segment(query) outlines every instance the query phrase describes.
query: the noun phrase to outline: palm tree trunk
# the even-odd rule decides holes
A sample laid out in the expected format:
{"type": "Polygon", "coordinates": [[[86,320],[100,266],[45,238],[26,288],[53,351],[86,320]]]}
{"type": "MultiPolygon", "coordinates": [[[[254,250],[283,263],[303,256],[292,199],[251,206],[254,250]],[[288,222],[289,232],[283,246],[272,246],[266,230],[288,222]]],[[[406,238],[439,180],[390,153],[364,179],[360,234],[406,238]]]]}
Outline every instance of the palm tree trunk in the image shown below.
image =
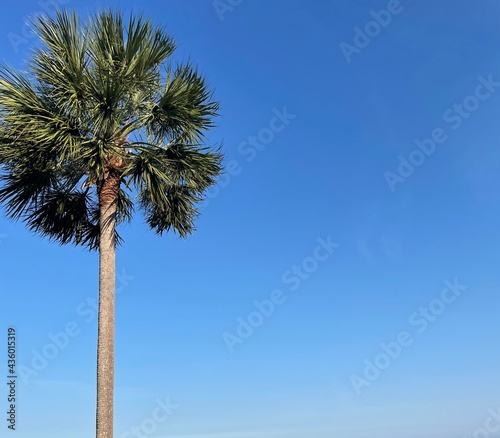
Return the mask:
{"type": "Polygon", "coordinates": [[[97,354],[97,399],[96,422],[96,438],[113,438],[113,411],[114,389],[114,341],[115,307],[115,226],[116,201],[120,183],[120,176],[112,171],[105,180],[100,183],[98,188],[100,216],[99,277],[98,341],[97,354]]]}

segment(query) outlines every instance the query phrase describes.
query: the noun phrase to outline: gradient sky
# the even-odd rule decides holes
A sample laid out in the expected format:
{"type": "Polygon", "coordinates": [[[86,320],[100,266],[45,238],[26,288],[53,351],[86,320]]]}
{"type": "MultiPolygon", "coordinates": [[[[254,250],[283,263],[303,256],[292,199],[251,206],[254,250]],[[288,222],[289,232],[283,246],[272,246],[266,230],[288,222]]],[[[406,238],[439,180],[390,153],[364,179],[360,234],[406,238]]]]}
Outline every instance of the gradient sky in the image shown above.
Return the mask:
{"type": "MultiPolygon", "coordinates": [[[[187,241],[171,236],[161,238],[148,231],[140,216],[122,229],[126,244],[119,249],[116,348],[116,438],[127,438],[137,426],[145,436],[181,438],[456,438],[473,436],[500,407],[500,122],[500,4],[494,0],[401,1],[371,0],[266,0],[219,1],[218,11],[211,0],[87,1],[64,0],[58,3],[86,15],[108,5],[146,14],[173,34],[179,47],[172,61],[193,60],[207,77],[223,107],[218,127],[210,135],[211,144],[224,143],[228,172],[204,205],[197,230],[187,241]],[[229,348],[226,341],[256,309],[254,302],[279,297],[280,303],[247,338],[229,348]],[[357,392],[352,384],[353,374],[363,379],[367,362],[378,360],[384,368],[357,392]],[[149,422],[160,400],[177,405],[164,422],[149,422]],[[439,301],[446,281],[466,286],[455,300],[439,301]],[[441,141],[430,155],[419,154],[416,143],[434,135],[441,141]],[[399,13],[377,15],[388,24],[379,30],[370,23],[374,12],[391,7],[399,13]],[[347,57],[342,52],[367,25],[374,38],[357,37],[358,48],[347,57]],[[339,245],[329,252],[317,250],[319,238],[339,245]],[[395,348],[394,358],[384,362],[382,342],[395,348]],[[421,163],[412,173],[400,164],[411,157],[421,163]],[[435,310],[425,325],[419,313],[430,306],[435,310]],[[392,343],[402,335],[411,344],[398,350],[392,343]],[[275,120],[275,113],[290,113],[286,126],[275,120]],[[268,144],[250,145],[258,135],[268,144]]],[[[90,303],[97,295],[97,256],[79,248],[58,246],[26,231],[24,226],[7,220],[0,215],[1,290],[0,329],[17,328],[20,365],[39,370],[19,381],[18,438],[88,438],[94,434],[96,319],[90,303]],[[53,352],[51,339],[69,326],[75,336],[53,352]]],[[[27,0],[3,4],[0,20],[0,61],[22,69],[35,41],[23,24],[28,16],[42,10],[42,2],[27,0]]],[[[2,389],[0,405],[4,413],[7,397],[2,389]]]]}

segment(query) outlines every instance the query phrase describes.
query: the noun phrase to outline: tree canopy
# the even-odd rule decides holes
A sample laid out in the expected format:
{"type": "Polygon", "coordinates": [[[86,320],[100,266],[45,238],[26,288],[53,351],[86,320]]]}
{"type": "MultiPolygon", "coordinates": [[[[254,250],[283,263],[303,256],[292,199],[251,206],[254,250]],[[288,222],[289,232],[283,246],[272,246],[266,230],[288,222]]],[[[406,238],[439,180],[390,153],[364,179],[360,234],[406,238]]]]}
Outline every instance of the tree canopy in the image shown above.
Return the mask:
{"type": "Polygon", "coordinates": [[[194,230],[194,220],[198,214],[197,206],[207,188],[214,183],[222,171],[220,149],[206,146],[206,134],[213,126],[219,107],[205,80],[191,63],[172,65],[170,58],[175,49],[175,41],[162,29],[154,26],[147,18],[131,16],[127,21],[119,12],[104,11],[82,23],[74,12],[59,11],[53,18],[43,17],[36,20],[34,26],[41,41],[40,47],[36,48],[25,73],[6,66],[0,66],[0,202],[5,204],[8,217],[24,221],[28,228],[63,244],[69,243],[99,249],[99,192],[103,181],[111,176],[119,181],[116,193],[101,193],[116,204],[116,224],[130,220],[135,208],[141,209],[151,229],[160,234],[172,230],[184,237],[194,230]]]}

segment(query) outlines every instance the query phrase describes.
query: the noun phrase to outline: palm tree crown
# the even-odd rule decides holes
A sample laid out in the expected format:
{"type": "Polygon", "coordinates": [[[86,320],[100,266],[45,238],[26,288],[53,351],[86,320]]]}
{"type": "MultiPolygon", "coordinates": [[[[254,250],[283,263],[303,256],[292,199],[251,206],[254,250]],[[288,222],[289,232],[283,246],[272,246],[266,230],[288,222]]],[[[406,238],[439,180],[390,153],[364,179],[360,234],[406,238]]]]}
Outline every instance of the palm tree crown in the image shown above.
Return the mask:
{"type": "Polygon", "coordinates": [[[184,238],[192,231],[197,213],[196,204],[221,172],[221,153],[200,144],[206,139],[204,133],[212,127],[219,105],[214,101],[203,77],[189,63],[174,67],[164,64],[176,48],[172,38],[142,17],[125,20],[121,14],[106,10],[83,24],[74,13],[58,12],[55,18],[39,18],[34,25],[42,44],[35,51],[25,75],[6,66],[0,68],[0,158],[3,186],[0,190],[0,199],[11,218],[24,220],[29,228],[64,244],[71,243],[95,249],[99,247],[99,204],[115,203],[115,223],[130,220],[135,206],[141,208],[150,227],[159,234],[172,229],[184,238]]]}
{"type": "Polygon", "coordinates": [[[115,287],[115,247],[119,238],[116,225],[131,218],[135,205],[141,208],[150,227],[160,234],[172,229],[185,238],[193,229],[197,203],[221,172],[222,154],[203,145],[205,132],[212,127],[218,108],[204,80],[190,64],[173,67],[164,65],[176,47],[170,36],[141,17],[132,17],[125,24],[122,14],[104,11],[82,25],[74,13],[58,12],[55,18],[39,18],[34,25],[43,44],[35,50],[26,74],[0,66],[0,177],[3,183],[0,189],[0,202],[6,206],[7,216],[24,221],[30,229],[64,244],[71,243],[99,250],[99,313],[98,324],[96,438],[113,438],[115,287]]]}

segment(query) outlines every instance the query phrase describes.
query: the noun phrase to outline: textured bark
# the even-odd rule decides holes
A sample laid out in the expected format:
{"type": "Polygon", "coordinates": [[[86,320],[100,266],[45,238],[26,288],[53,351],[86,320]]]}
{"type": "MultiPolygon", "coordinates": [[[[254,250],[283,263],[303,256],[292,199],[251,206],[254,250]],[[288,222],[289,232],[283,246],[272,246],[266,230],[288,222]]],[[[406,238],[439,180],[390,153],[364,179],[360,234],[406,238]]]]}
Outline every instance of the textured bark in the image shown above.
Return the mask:
{"type": "Polygon", "coordinates": [[[115,315],[115,225],[116,201],[120,185],[120,175],[112,169],[106,177],[98,186],[100,217],[99,277],[98,339],[97,356],[97,395],[96,438],[113,438],[114,373],[114,337],[115,315]]]}

